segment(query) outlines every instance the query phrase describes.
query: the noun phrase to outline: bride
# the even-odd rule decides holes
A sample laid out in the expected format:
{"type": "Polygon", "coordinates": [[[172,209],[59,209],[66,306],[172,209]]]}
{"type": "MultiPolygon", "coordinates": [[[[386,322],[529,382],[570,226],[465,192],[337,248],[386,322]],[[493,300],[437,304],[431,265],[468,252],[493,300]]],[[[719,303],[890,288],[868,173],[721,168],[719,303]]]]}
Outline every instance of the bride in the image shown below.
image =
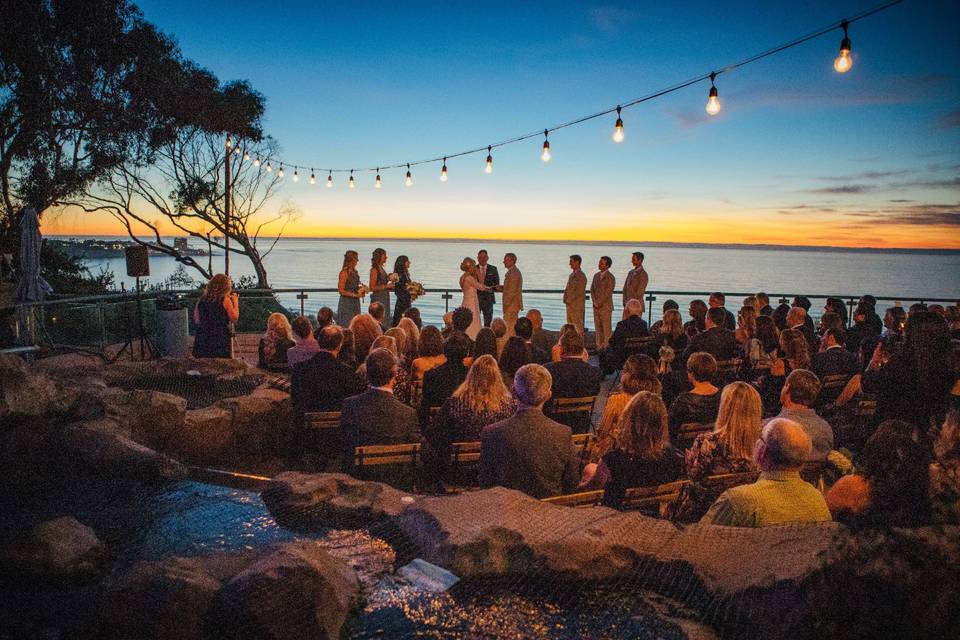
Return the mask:
{"type": "Polygon", "coordinates": [[[463,294],[462,307],[470,310],[473,315],[472,322],[465,332],[471,339],[475,339],[477,334],[481,328],[480,312],[477,291],[490,291],[491,289],[479,283],[477,277],[477,263],[472,258],[468,257],[462,261],[460,268],[464,272],[460,279],[460,284],[463,294]]]}

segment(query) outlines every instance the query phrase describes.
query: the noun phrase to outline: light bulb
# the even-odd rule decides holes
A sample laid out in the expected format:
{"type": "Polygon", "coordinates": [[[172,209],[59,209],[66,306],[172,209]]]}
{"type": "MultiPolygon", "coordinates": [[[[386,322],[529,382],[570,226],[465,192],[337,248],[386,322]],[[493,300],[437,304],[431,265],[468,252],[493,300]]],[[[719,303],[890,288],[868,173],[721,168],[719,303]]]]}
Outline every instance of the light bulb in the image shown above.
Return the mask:
{"type": "Polygon", "coordinates": [[[244,159],[245,161],[249,161],[250,159],[250,155],[248,151],[245,151],[244,154],[244,159]]]}
{"type": "Polygon", "coordinates": [[[445,183],[448,179],[446,162],[446,158],[444,158],[440,176],[440,180],[445,183]]]}
{"type": "Polygon", "coordinates": [[[353,174],[353,170],[351,170],[351,173],[349,178],[348,185],[349,189],[355,189],[355,182],[353,174]]]}
{"type": "Polygon", "coordinates": [[[381,178],[378,167],[375,182],[375,187],[376,189],[380,189],[382,187],[381,178]]]}
{"type": "Polygon", "coordinates": [[[616,110],[618,115],[615,125],[615,129],[612,135],[612,140],[616,143],[621,143],[624,139],[623,121],[620,116],[621,111],[621,107],[619,105],[616,110]]]}
{"type": "Polygon", "coordinates": [[[226,147],[227,149],[231,149],[232,147],[232,141],[230,136],[228,135],[226,139],[226,147]]]}
{"type": "Polygon", "coordinates": [[[713,72],[710,74],[711,86],[706,107],[706,111],[709,115],[713,116],[719,113],[721,106],[718,97],[718,91],[714,84],[717,73],[713,72]]]}
{"type": "Polygon", "coordinates": [[[484,168],[485,173],[490,174],[493,172],[493,160],[490,146],[488,146],[488,155],[486,159],[485,170],[484,168]]]}
{"type": "Polygon", "coordinates": [[[326,184],[327,188],[332,188],[333,186],[333,182],[332,173],[331,171],[328,175],[327,183],[326,184]]]}
{"type": "Polygon", "coordinates": [[[309,181],[309,184],[314,185],[316,184],[316,178],[313,169],[311,169],[311,173],[309,181]]]}
{"type": "Polygon", "coordinates": [[[549,132],[545,129],[544,134],[545,138],[542,149],[541,159],[545,162],[549,162],[552,156],[551,153],[549,140],[547,138],[549,132]]]}
{"type": "Polygon", "coordinates": [[[850,70],[853,64],[851,53],[852,46],[851,41],[848,36],[848,29],[849,23],[846,19],[840,23],[844,33],[840,46],[839,56],[834,60],[834,69],[839,73],[844,73],[850,70]]]}
{"type": "Polygon", "coordinates": [[[272,172],[272,167],[270,162],[268,161],[266,165],[266,171],[269,172],[267,173],[272,172]]]}
{"type": "Polygon", "coordinates": [[[281,164],[278,172],[278,176],[279,178],[283,178],[285,174],[284,172],[283,165],[281,164]]]}
{"type": "Polygon", "coordinates": [[[296,168],[293,176],[293,180],[294,182],[298,182],[299,181],[299,177],[298,170],[296,170],[296,168]]]}
{"type": "Polygon", "coordinates": [[[409,168],[409,163],[407,166],[407,170],[405,178],[405,186],[409,187],[413,184],[411,172],[409,168]]]}
{"type": "Polygon", "coordinates": [[[254,165],[255,167],[259,167],[261,163],[259,157],[256,157],[254,161],[254,165]]]}

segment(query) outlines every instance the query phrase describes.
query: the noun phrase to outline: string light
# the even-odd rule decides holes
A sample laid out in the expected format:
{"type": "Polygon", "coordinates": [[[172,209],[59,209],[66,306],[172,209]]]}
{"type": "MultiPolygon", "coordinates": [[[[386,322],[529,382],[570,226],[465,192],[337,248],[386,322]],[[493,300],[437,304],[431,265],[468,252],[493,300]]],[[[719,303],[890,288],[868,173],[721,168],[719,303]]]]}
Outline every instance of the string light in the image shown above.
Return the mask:
{"type": "Polygon", "coordinates": [[[311,167],[311,173],[309,181],[310,186],[311,185],[315,185],[316,183],[316,179],[315,174],[313,169],[311,167]]]}
{"type": "Polygon", "coordinates": [[[853,64],[851,53],[852,46],[851,41],[848,36],[848,21],[844,20],[840,23],[844,33],[844,37],[841,42],[839,54],[834,63],[834,69],[839,73],[844,73],[850,70],[853,64]]]}
{"type": "Polygon", "coordinates": [[[405,178],[405,186],[409,187],[413,184],[411,171],[410,170],[410,166],[408,162],[407,166],[407,170],[405,178]]]}
{"type": "Polygon", "coordinates": [[[446,157],[443,158],[443,163],[440,176],[440,180],[445,183],[448,179],[446,161],[446,157]]]}
{"type": "Polygon", "coordinates": [[[282,179],[283,177],[284,179],[284,172],[283,163],[281,163],[278,173],[278,177],[282,179]]]}
{"type": "Polygon", "coordinates": [[[485,170],[484,168],[485,173],[490,174],[493,172],[493,160],[491,151],[492,147],[488,145],[487,151],[488,149],[488,154],[486,159],[485,170]]]}
{"type": "Polygon", "coordinates": [[[268,173],[272,172],[272,167],[270,162],[268,161],[266,165],[266,170],[268,173]]]}
{"type": "Polygon", "coordinates": [[[709,115],[714,116],[718,114],[721,108],[721,107],[718,97],[718,92],[714,83],[716,76],[716,72],[711,72],[710,76],[711,86],[709,93],[708,100],[706,104],[706,111],[709,115]]]}
{"type": "Polygon", "coordinates": [[[332,170],[328,175],[327,183],[326,184],[327,188],[332,188],[333,186],[332,170]]]}
{"type": "Polygon", "coordinates": [[[348,184],[349,189],[355,189],[355,182],[353,174],[353,169],[351,169],[348,184]]]}
{"type": "Polygon", "coordinates": [[[299,176],[298,171],[296,168],[293,176],[293,180],[294,182],[298,182],[299,180],[299,176]]]}
{"type": "Polygon", "coordinates": [[[612,135],[612,140],[616,143],[621,143],[624,139],[624,133],[623,124],[622,120],[620,116],[621,112],[621,107],[618,105],[616,109],[617,113],[617,118],[614,131],[612,135]]]}
{"type": "Polygon", "coordinates": [[[231,136],[228,134],[226,138],[226,146],[227,150],[232,148],[232,143],[231,136]]]}
{"type": "Polygon", "coordinates": [[[550,144],[548,138],[548,130],[544,129],[544,140],[542,148],[541,159],[545,162],[549,162],[552,156],[551,153],[550,144]]]}
{"type": "Polygon", "coordinates": [[[375,189],[380,189],[382,186],[380,172],[380,170],[378,166],[375,182],[375,189]]]}
{"type": "Polygon", "coordinates": [[[244,153],[244,159],[245,161],[249,161],[251,159],[250,156],[249,151],[245,150],[244,153]]]}
{"type": "Polygon", "coordinates": [[[254,165],[255,167],[259,167],[261,164],[261,162],[259,156],[257,156],[254,161],[254,165]]]}

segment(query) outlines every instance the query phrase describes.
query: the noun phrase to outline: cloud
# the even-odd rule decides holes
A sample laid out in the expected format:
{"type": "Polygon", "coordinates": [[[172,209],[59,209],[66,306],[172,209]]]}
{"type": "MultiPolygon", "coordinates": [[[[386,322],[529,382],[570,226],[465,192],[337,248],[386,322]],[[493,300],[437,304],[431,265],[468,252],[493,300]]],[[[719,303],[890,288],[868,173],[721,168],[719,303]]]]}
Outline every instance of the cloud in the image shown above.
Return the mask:
{"type": "Polygon", "coordinates": [[[937,129],[948,129],[960,127],[960,110],[956,110],[942,114],[937,118],[934,128],[937,129]]]}
{"type": "Polygon", "coordinates": [[[806,193],[817,194],[846,195],[864,194],[877,191],[879,187],[872,185],[852,184],[842,185],[805,190],[806,193]]]}
{"type": "Polygon", "coordinates": [[[823,181],[836,182],[850,182],[858,180],[880,180],[886,178],[914,173],[913,171],[904,169],[905,170],[887,171],[870,171],[864,172],[850,176],[821,176],[816,178],[823,181]]]}
{"type": "Polygon", "coordinates": [[[797,205],[787,206],[777,212],[783,215],[792,215],[816,213],[833,213],[837,212],[837,209],[830,207],[825,207],[807,204],[801,204],[797,205]]]}
{"type": "Polygon", "coordinates": [[[868,226],[876,224],[885,225],[940,226],[956,227],[960,225],[960,203],[954,204],[920,204],[894,209],[886,209],[878,211],[864,211],[848,213],[844,216],[864,219],[864,224],[868,226]]]}

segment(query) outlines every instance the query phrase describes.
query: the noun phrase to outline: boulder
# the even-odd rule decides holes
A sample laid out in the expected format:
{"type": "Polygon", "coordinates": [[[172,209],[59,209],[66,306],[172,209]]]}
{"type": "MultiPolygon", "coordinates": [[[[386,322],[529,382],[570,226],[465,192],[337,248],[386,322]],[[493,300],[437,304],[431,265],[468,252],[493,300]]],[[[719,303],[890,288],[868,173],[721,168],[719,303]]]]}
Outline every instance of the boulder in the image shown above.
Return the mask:
{"type": "Polygon", "coordinates": [[[108,419],[80,422],[66,426],[62,435],[64,447],[74,455],[76,460],[84,466],[97,472],[115,476],[146,480],[156,480],[175,477],[181,477],[185,474],[179,463],[157,452],[126,437],[124,428],[115,421],[108,419]]]}
{"type": "Polygon", "coordinates": [[[231,427],[234,449],[240,456],[254,456],[259,457],[266,453],[280,453],[284,451],[291,432],[291,407],[288,395],[278,391],[283,397],[278,398],[271,395],[252,395],[227,398],[218,402],[216,406],[230,411],[232,415],[232,423],[231,427]]]}
{"type": "Polygon", "coordinates": [[[203,464],[221,462],[232,444],[232,434],[233,412],[223,407],[214,405],[200,409],[186,411],[184,428],[168,440],[169,451],[175,453],[192,462],[203,464]]]}
{"type": "Polygon", "coordinates": [[[190,357],[182,358],[165,357],[150,361],[127,361],[114,363],[103,374],[108,385],[123,385],[132,380],[149,379],[160,377],[184,377],[190,372],[203,377],[212,377],[224,380],[234,380],[252,376],[261,379],[263,374],[258,374],[243,361],[229,358],[221,359],[203,358],[199,359],[190,357]]]}
{"type": "Polygon", "coordinates": [[[80,578],[87,577],[95,572],[103,560],[104,546],[91,528],[81,523],[71,516],[65,516],[38,524],[27,534],[14,541],[4,554],[5,563],[18,571],[40,577],[65,578],[80,578]]]}
{"type": "Polygon", "coordinates": [[[344,622],[359,598],[360,584],[355,573],[346,564],[330,555],[315,541],[303,540],[277,546],[230,580],[218,593],[211,623],[223,637],[270,640],[311,638],[332,639],[340,638],[344,622]]]}
{"type": "Polygon", "coordinates": [[[12,354],[0,353],[0,418],[33,417],[40,416],[60,409],[56,385],[52,379],[44,373],[32,370],[21,358],[12,354]]]}
{"type": "Polygon", "coordinates": [[[124,391],[116,389],[109,389],[103,393],[106,404],[106,415],[130,430],[131,436],[136,441],[161,450],[166,450],[168,441],[177,437],[185,422],[187,400],[172,394],[149,390],[140,390],[124,391]]]}

